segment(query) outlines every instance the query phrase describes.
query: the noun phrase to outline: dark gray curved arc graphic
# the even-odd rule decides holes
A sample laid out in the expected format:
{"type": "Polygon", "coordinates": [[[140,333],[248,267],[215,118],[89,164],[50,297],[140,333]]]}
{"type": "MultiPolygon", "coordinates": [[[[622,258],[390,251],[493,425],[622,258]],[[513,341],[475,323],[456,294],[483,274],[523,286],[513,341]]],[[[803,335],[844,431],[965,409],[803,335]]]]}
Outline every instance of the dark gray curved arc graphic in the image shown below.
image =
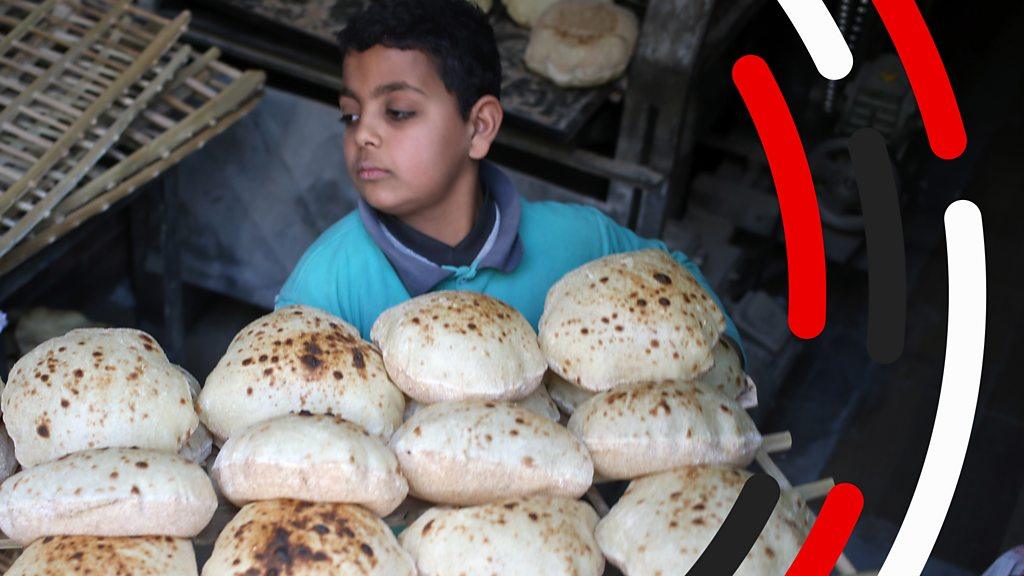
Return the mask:
{"type": "Polygon", "coordinates": [[[766,474],[760,473],[752,476],[747,480],[736,501],[721,527],[691,569],[687,572],[687,576],[722,576],[734,574],[750,550],[766,524],[780,497],[780,489],[776,479],[766,474]]]}
{"type": "Polygon", "coordinates": [[[873,128],[861,128],[850,138],[849,146],[862,207],[867,247],[869,275],[869,303],[867,346],[869,354],[874,361],[884,364],[895,362],[903,353],[906,319],[906,277],[905,248],[900,206],[893,168],[883,135],[873,128]]]}

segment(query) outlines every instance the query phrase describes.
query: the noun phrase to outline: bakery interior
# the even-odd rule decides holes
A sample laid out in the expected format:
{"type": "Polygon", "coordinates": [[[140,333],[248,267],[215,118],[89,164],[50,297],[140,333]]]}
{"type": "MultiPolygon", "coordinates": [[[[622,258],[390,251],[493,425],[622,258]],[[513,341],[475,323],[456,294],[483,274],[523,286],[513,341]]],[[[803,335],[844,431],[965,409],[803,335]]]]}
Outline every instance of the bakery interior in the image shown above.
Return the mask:
{"type": "MultiPolygon", "coordinates": [[[[502,0],[494,0],[489,16],[501,51],[504,124],[488,158],[505,169],[524,198],[590,204],[644,237],[657,238],[696,261],[737,325],[747,358],[743,370],[756,387],[756,404],[748,412],[761,434],[790,433],[770,462],[793,486],[808,487],[810,509],[818,511],[831,483],[853,483],[863,495],[863,508],[835,574],[876,573],[885,562],[914,495],[930,441],[943,380],[949,287],[943,214],[952,202],[967,198],[984,214],[988,313],[978,402],[969,447],[949,511],[922,573],[931,576],[1019,574],[1024,567],[985,572],[1006,552],[1024,543],[1024,391],[1009,366],[1024,347],[1016,328],[1024,316],[1024,302],[1011,294],[1024,278],[1019,253],[1024,241],[1012,210],[1023,210],[1024,106],[1024,4],[917,1],[954,90],[969,143],[961,156],[945,161],[934,154],[910,82],[875,6],[866,0],[823,0],[855,58],[851,72],[839,81],[823,78],[779,2],[760,0],[614,0],[637,17],[638,37],[625,72],[594,87],[562,87],[523,64],[532,31],[512,18],[502,0]],[[827,278],[827,321],[819,336],[803,340],[789,330],[787,255],[778,197],[764,149],[731,75],[735,61],[751,53],[767,61],[793,114],[813,177],[824,241],[827,278]],[[868,126],[883,134],[896,177],[905,248],[905,326],[899,358],[877,363],[868,350],[869,263],[862,206],[848,145],[851,135],[868,126]]],[[[303,252],[325,229],[356,208],[358,195],[344,166],[337,98],[342,76],[333,36],[367,0],[56,0],[0,0],[0,127],[0,197],[5,203],[0,240],[0,374],[5,382],[18,359],[45,341],[82,327],[131,327],[156,338],[168,359],[204,383],[241,330],[273,310],[275,296],[303,252]],[[73,24],[81,56],[118,38],[92,29],[115,4],[133,14],[141,57],[116,80],[162,89],[131,88],[134,98],[111,98],[105,89],[83,87],[70,97],[103,102],[90,130],[46,121],[47,110],[73,107],[41,95],[64,74],[40,46],[58,42],[61,10],[93,15],[73,24]],[[141,48],[163,41],[160,52],[141,48]]],[[[226,506],[194,541],[199,563],[209,557],[217,532],[237,509],[226,506]]],[[[628,484],[620,480],[601,485],[599,495],[613,506],[628,484]]],[[[21,546],[4,546],[8,565],[21,546]]]]}

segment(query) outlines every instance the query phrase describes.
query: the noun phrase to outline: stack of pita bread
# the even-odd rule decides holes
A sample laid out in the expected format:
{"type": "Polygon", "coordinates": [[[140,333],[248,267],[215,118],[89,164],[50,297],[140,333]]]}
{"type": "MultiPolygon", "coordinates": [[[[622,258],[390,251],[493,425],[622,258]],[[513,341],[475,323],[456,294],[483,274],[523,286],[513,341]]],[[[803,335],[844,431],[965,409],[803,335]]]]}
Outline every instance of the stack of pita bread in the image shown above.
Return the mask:
{"type": "Polygon", "coordinates": [[[38,345],[16,363],[0,398],[4,422],[22,470],[0,485],[0,528],[10,538],[29,547],[7,573],[14,576],[59,573],[99,573],[197,575],[195,556],[189,540],[208,524],[218,504],[211,482],[201,467],[179,455],[199,427],[186,374],[170,363],[153,337],[134,329],[79,329],[38,345]]]}
{"type": "Polygon", "coordinates": [[[593,483],[593,463],[580,438],[558,423],[559,413],[541,383],[547,366],[532,328],[519,312],[495,298],[472,292],[441,291],[417,297],[382,313],[374,325],[370,336],[380,347],[388,375],[416,404],[390,441],[413,496],[437,504],[400,534],[400,542],[415,560],[419,574],[574,574],[599,576],[605,565],[594,537],[597,515],[587,504],[577,501],[593,483]]]}
{"type": "MultiPolygon", "coordinates": [[[[756,394],[733,344],[722,337],[726,323],[722,311],[693,275],[662,250],[647,250],[604,257],[568,273],[549,290],[540,324],[539,342],[551,370],[545,380],[555,404],[569,416],[567,427],[587,444],[597,477],[603,480],[633,480],[626,492],[597,527],[597,539],[605,557],[628,576],[686,573],[711,541],[735,501],[749,473],[740,470],[751,463],[763,440],[745,409],[756,402],[756,394]]],[[[805,506],[795,495],[786,494],[739,574],[783,574],[807,535],[810,524],[805,506]]]]}
{"type": "Polygon", "coordinates": [[[570,416],[568,427],[582,439],[591,453],[598,476],[604,479],[630,479],[687,465],[716,464],[743,467],[750,464],[762,439],[740,401],[754,396],[731,344],[721,338],[725,328],[724,314],[694,276],[663,250],[647,250],[604,257],[569,272],[549,290],[540,324],[539,342],[552,372],[548,379],[551,395],[570,416]]]}
{"type": "MultiPolygon", "coordinates": [[[[605,0],[541,0],[519,0],[515,5],[533,8],[524,15],[532,29],[523,62],[528,69],[561,87],[570,88],[594,87],[609,82],[623,75],[633,55],[639,34],[639,21],[632,11],[605,0]]],[[[510,6],[510,14],[516,14],[510,6]]]]}
{"type": "Polygon", "coordinates": [[[405,407],[402,393],[390,382],[377,349],[361,339],[355,327],[323,311],[303,306],[286,307],[256,320],[239,333],[208,378],[198,400],[201,417],[220,446],[211,474],[225,498],[242,509],[220,533],[202,575],[222,576],[246,573],[306,575],[414,575],[415,567],[381,517],[390,514],[405,498],[409,488],[386,442],[400,422],[405,407]]]}

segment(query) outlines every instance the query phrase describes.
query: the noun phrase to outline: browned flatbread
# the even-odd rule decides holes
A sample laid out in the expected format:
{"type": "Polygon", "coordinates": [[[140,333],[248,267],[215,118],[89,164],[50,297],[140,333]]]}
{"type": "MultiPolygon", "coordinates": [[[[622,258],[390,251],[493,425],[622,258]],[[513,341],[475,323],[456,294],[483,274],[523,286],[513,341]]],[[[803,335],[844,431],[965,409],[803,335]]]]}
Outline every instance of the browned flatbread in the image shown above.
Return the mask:
{"type": "Polygon", "coordinates": [[[403,501],[408,491],[408,485],[400,473],[397,460],[391,451],[379,438],[369,435],[362,428],[333,416],[301,414],[283,416],[260,423],[229,439],[218,454],[212,473],[225,497],[238,506],[257,500],[293,498],[316,502],[334,502],[360,504],[382,516],[389,514],[403,501]]]}
{"type": "Polygon", "coordinates": [[[480,504],[497,498],[541,494],[578,498],[590,487],[593,477],[593,466],[585,446],[568,430],[543,416],[505,402],[477,400],[436,404],[421,409],[397,431],[391,443],[413,495],[431,502],[459,505],[480,504]]]}
{"type": "Polygon", "coordinates": [[[0,529],[14,540],[26,543],[41,537],[59,535],[117,536],[159,536],[194,537],[209,523],[216,509],[217,501],[210,479],[199,466],[174,453],[135,449],[108,448],[74,453],[57,460],[18,473],[0,486],[0,529]]]}
{"type": "Polygon", "coordinates": [[[604,257],[569,272],[549,290],[540,324],[540,343],[551,369],[568,381],[590,391],[603,391],[634,382],[673,380],[692,380],[713,365],[712,349],[725,329],[725,317],[711,296],[702,288],[693,275],[663,250],[650,249],[604,257]]]}
{"type": "Polygon", "coordinates": [[[235,576],[248,574],[294,576],[417,576],[411,557],[399,545],[391,530],[383,521],[359,506],[346,504],[308,503],[291,500],[272,500],[252,503],[244,507],[224,529],[217,539],[212,556],[202,569],[202,576],[235,576]]]}
{"type": "Polygon", "coordinates": [[[23,466],[31,467],[76,451],[107,447],[137,447],[178,452],[199,425],[186,377],[168,361],[153,337],[137,329],[79,329],[45,342],[24,356],[15,364],[0,400],[5,424],[14,444],[17,457],[23,466]]]}
{"type": "Polygon", "coordinates": [[[421,576],[460,575],[493,575],[598,576],[603,573],[605,562],[593,537],[597,514],[586,503],[554,496],[516,499],[502,499],[492,503],[463,509],[433,508],[422,515],[399,536],[403,547],[412,554],[421,576]]]}
{"type": "MultiPolygon", "coordinates": [[[[738,470],[714,467],[688,467],[653,475],[633,481],[623,496],[599,524],[596,531],[597,541],[608,560],[628,575],[686,574],[714,537],[732,508],[750,473],[738,470]]],[[[735,574],[739,576],[783,576],[808,535],[812,521],[808,508],[794,493],[784,492],[762,532],[735,574]]]]}
{"type": "Polygon", "coordinates": [[[251,323],[234,338],[225,354],[207,379],[198,401],[204,423],[219,443],[256,423],[281,415],[306,411],[316,414],[334,414],[359,425],[372,434],[387,440],[400,423],[404,407],[404,397],[388,378],[378,350],[360,338],[355,328],[342,320],[318,309],[302,306],[292,306],[278,310],[251,323]]]}
{"type": "MultiPolygon", "coordinates": [[[[549,7],[535,20],[524,59],[527,68],[560,86],[573,88],[597,86],[618,78],[625,72],[635,48],[639,32],[638,20],[630,10],[603,0],[559,0],[549,7]]],[[[536,2],[539,0],[518,0],[522,2],[536,2]]]]}
{"type": "Polygon", "coordinates": [[[167,537],[137,537],[129,538],[74,536],[59,536],[39,539],[32,543],[15,562],[5,576],[82,576],[86,575],[107,576],[198,576],[194,550],[190,540],[167,537]]]}
{"type": "Polygon", "coordinates": [[[520,312],[493,297],[471,291],[439,291],[425,294],[402,303],[382,313],[374,324],[370,337],[380,347],[388,373],[401,390],[419,402],[427,404],[471,399],[516,400],[529,395],[540,383],[547,364],[537,343],[536,333],[520,312]]]}
{"type": "Polygon", "coordinates": [[[596,472],[606,479],[630,479],[687,465],[715,464],[745,467],[751,463],[762,439],[751,418],[736,402],[701,384],[689,382],[635,383],[598,394],[575,410],[568,427],[584,441],[593,458],[596,472]]]}

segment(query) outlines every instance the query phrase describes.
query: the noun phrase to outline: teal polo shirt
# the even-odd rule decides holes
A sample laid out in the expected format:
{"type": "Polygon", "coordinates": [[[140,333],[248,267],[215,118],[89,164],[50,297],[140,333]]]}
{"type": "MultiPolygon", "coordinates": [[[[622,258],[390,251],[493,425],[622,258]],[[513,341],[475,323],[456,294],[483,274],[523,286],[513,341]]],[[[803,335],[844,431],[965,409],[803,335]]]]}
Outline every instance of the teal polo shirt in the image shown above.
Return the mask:
{"type": "MultiPolygon", "coordinates": [[[[566,273],[586,263],[608,255],[651,248],[669,251],[662,241],[642,238],[592,207],[551,201],[529,202],[518,195],[508,177],[495,165],[486,161],[479,164],[482,183],[497,200],[498,210],[495,227],[480,256],[467,266],[438,266],[396,241],[373,215],[373,210],[361,201],[360,210],[353,212],[326,230],[306,251],[276,298],[275,307],[303,304],[324,310],[349,322],[368,340],[373,323],[383,311],[422,293],[443,290],[469,290],[495,297],[519,310],[536,331],[548,289],[566,273]]],[[[669,253],[688,270],[725,310],[696,265],[680,252],[669,253]]],[[[726,313],[726,335],[743,348],[733,320],[726,313]]]]}

